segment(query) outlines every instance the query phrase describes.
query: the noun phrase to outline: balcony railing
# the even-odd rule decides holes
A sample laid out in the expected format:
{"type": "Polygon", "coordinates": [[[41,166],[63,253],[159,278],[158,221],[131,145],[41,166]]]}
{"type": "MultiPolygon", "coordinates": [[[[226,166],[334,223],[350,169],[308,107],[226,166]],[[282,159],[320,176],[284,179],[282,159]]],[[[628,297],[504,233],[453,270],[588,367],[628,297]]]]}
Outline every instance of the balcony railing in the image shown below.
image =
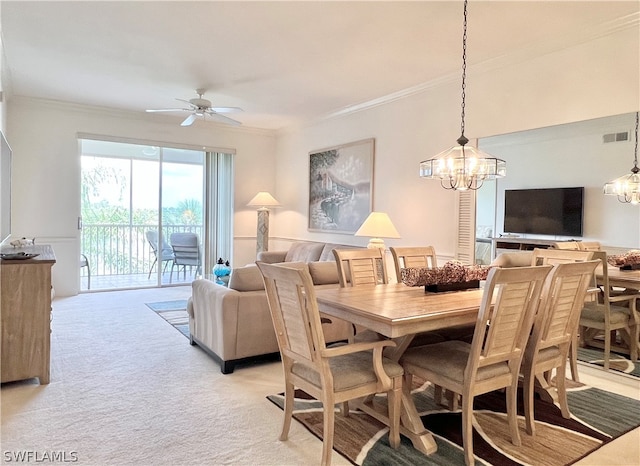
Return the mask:
{"type": "MultiPolygon", "coordinates": [[[[86,255],[90,264],[92,277],[123,275],[148,274],[155,259],[155,255],[145,235],[147,230],[158,230],[152,225],[93,224],[84,224],[82,232],[82,253],[86,255]]],[[[161,228],[165,242],[169,243],[170,235],[176,232],[194,232],[202,241],[203,235],[203,225],[166,225],[161,228]]],[[[87,271],[83,267],[80,272],[86,277],[87,271]]]]}

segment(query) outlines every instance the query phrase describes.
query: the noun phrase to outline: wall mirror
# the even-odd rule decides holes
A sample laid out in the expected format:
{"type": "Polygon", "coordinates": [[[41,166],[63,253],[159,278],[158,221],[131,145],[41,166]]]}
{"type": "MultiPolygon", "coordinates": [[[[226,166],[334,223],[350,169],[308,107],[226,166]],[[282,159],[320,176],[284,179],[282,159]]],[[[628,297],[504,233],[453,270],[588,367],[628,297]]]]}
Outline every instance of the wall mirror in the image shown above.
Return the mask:
{"type": "Polygon", "coordinates": [[[615,196],[604,196],[603,185],[607,182],[629,172],[633,164],[635,137],[635,112],[572,123],[483,138],[479,139],[479,148],[507,162],[507,177],[486,184],[477,192],[476,217],[476,262],[486,261],[486,254],[480,245],[487,242],[487,237],[498,237],[507,233],[504,228],[505,190],[547,188],[584,187],[582,237],[574,237],[527,234],[518,233],[520,237],[559,241],[571,239],[590,241],[600,241],[607,250],[640,248],[640,206],[620,203],[615,196]]]}

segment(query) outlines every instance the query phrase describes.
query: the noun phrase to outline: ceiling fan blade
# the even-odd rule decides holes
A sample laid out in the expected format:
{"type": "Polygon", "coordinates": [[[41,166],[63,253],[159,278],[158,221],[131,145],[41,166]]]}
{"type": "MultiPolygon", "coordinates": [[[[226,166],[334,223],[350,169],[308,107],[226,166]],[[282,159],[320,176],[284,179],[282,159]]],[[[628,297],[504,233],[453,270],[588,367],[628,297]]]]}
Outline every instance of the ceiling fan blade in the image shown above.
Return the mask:
{"type": "Polygon", "coordinates": [[[177,108],[171,108],[167,109],[147,109],[146,112],[162,112],[181,111],[191,111],[191,109],[177,108]]]}
{"type": "Polygon", "coordinates": [[[181,124],[181,126],[189,126],[194,122],[196,118],[196,114],[190,114],[181,124]]]}
{"type": "Polygon", "coordinates": [[[217,113],[228,113],[243,112],[243,109],[242,109],[238,107],[211,107],[211,110],[217,113]]]}
{"type": "Polygon", "coordinates": [[[208,115],[213,119],[218,121],[224,123],[232,125],[241,125],[242,123],[233,119],[227,117],[217,113],[211,110],[209,110],[205,113],[208,115]]]}
{"type": "Polygon", "coordinates": [[[176,100],[187,103],[188,104],[192,106],[194,105],[188,100],[178,98],[174,99],[176,100]]]}

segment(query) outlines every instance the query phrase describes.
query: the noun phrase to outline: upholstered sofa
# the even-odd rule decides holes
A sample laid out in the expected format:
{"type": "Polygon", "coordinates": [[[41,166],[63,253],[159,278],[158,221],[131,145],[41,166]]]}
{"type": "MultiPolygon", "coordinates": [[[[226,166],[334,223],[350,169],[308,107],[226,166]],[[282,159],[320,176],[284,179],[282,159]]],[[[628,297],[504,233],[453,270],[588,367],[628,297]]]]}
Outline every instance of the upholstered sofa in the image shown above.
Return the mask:
{"type": "MultiPolygon", "coordinates": [[[[237,363],[277,357],[279,350],[272,322],[263,281],[260,271],[253,263],[244,267],[233,269],[227,286],[217,284],[211,280],[201,279],[195,280],[192,284],[192,295],[188,303],[190,338],[192,345],[197,345],[220,363],[222,374],[232,373],[237,363]]],[[[270,263],[286,262],[291,263],[301,263],[308,268],[314,283],[318,287],[330,287],[339,286],[338,273],[332,249],[354,247],[328,243],[308,242],[297,242],[292,244],[288,251],[271,251],[259,253],[257,260],[270,263]]],[[[331,317],[323,326],[326,342],[346,340],[350,333],[350,325],[346,322],[331,317]]]]}

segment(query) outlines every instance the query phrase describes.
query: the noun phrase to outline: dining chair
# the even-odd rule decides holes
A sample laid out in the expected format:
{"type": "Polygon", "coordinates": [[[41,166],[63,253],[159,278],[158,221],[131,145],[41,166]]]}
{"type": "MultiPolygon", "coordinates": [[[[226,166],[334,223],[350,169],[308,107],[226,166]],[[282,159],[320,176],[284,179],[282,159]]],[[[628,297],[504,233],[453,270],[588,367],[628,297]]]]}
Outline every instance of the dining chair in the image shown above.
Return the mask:
{"type": "Polygon", "coordinates": [[[191,268],[196,267],[196,276],[201,270],[201,259],[199,238],[197,234],[189,232],[184,232],[180,233],[171,233],[170,240],[174,256],[170,274],[170,282],[172,282],[173,267],[178,266],[178,277],[181,265],[183,269],[183,275],[186,280],[186,266],[191,268]]]}
{"type": "Polygon", "coordinates": [[[638,358],[638,353],[640,330],[640,314],[637,310],[637,299],[640,298],[640,293],[613,294],[609,285],[607,256],[605,251],[593,251],[593,257],[600,261],[596,270],[596,275],[601,275],[600,295],[597,301],[586,302],[581,312],[579,324],[580,345],[604,348],[604,369],[608,371],[610,364],[611,350],[629,352],[631,360],[635,362],[638,358]],[[626,343],[627,347],[617,344],[617,334],[620,334],[621,343],[626,343]]]}
{"type": "MultiPolygon", "coordinates": [[[[591,260],[593,256],[593,251],[574,249],[550,248],[549,249],[535,248],[532,255],[531,265],[554,265],[562,263],[578,262],[591,260]]],[[[570,346],[570,369],[573,382],[579,382],[579,376],[577,360],[577,334],[578,330],[576,326],[573,342],[570,346]]],[[[597,289],[592,285],[590,292],[591,294],[597,289]]],[[[572,240],[570,243],[577,243],[572,240]]]]}
{"type": "Polygon", "coordinates": [[[166,271],[169,262],[174,260],[173,248],[169,245],[163,237],[162,242],[162,247],[159,246],[159,236],[157,230],[149,230],[145,232],[145,236],[149,244],[154,255],[154,260],[149,271],[148,277],[150,280],[151,273],[159,258],[161,256],[163,264],[164,262],[163,272],[166,271]]]}
{"type": "MultiPolygon", "coordinates": [[[[418,247],[389,247],[393,258],[398,283],[402,283],[402,269],[412,267],[423,267],[434,268],[438,267],[436,252],[434,246],[422,246],[418,247]]],[[[436,331],[422,332],[416,335],[410,346],[418,346],[435,343],[447,339],[470,339],[473,334],[474,329],[474,325],[466,325],[442,329],[436,331]]]]}
{"type": "Polygon", "coordinates": [[[551,249],[570,250],[593,251],[601,250],[601,243],[596,241],[561,241],[559,242],[555,242],[551,244],[551,249]]]}
{"type": "Polygon", "coordinates": [[[276,333],[284,370],[285,388],[284,420],[280,440],[287,440],[294,406],[294,390],[296,386],[323,403],[323,436],[322,465],[330,464],[333,445],[335,413],[335,404],[383,392],[387,392],[389,427],[389,442],[394,449],[400,445],[399,427],[401,406],[403,369],[400,365],[384,357],[382,352],[384,347],[396,345],[390,340],[356,343],[327,348],[321,325],[321,320],[312,279],[307,269],[257,262],[263,277],[271,315],[276,333]]]}
{"type": "Polygon", "coordinates": [[[555,242],[551,244],[550,248],[554,249],[565,250],[579,250],[579,245],[577,241],[558,241],[560,242],[555,242]]]}
{"type": "Polygon", "coordinates": [[[541,297],[541,303],[535,318],[532,333],[528,340],[524,354],[521,371],[524,377],[523,384],[526,430],[528,434],[533,435],[535,430],[534,421],[534,390],[536,381],[545,392],[550,392],[552,372],[555,368],[555,386],[557,395],[556,400],[560,405],[562,416],[567,419],[571,417],[567,401],[565,378],[567,361],[569,357],[570,348],[575,342],[580,312],[584,305],[587,289],[592,285],[594,272],[599,262],[598,260],[556,263],[545,282],[541,297]]]}
{"type": "MultiPolygon", "coordinates": [[[[384,254],[384,249],[380,248],[355,248],[353,249],[333,249],[333,253],[337,264],[339,281],[340,287],[353,287],[365,285],[381,285],[389,283],[384,254]]],[[[383,338],[378,333],[360,326],[352,324],[352,333],[349,338],[350,344],[356,341],[375,341],[383,338]]]]}
{"type": "Polygon", "coordinates": [[[593,251],[573,249],[557,249],[551,248],[547,249],[537,248],[533,250],[531,261],[531,266],[540,265],[554,265],[562,263],[577,262],[581,262],[591,260],[593,256],[593,251]]]}
{"type": "Polygon", "coordinates": [[[432,246],[423,246],[421,247],[391,247],[389,248],[393,258],[395,267],[397,281],[402,283],[401,268],[420,267],[425,267],[434,268],[438,266],[435,248],[432,246]]]}
{"type": "Polygon", "coordinates": [[[494,268],[489,272],[476,322],[475,332],[471,343],[453,340],[420,347],[410,348],[405,352],[400,361],[405,370],[404,389],[411,387],[413,376],[417,376],[462,396],[462,433],[465,463],[469,466],[474,464],[472,436],[473,424],[473,401],[475,396],[506,387],[507,416],[512,443],[520,446],[517,418],[517,392],[520,366],[536,312],[538,308],[544,281],[552,267],[547,265],[534,267],[494,268]]]}
{"type": "Polygon", "coordinates": [[[333,253],[335,258],[338,270],[339,282],[341,287],[385,284],[389,283],[384,254],[384,249],[380,248],[356,248],[352,249],[333,249],[333,253]]]}

